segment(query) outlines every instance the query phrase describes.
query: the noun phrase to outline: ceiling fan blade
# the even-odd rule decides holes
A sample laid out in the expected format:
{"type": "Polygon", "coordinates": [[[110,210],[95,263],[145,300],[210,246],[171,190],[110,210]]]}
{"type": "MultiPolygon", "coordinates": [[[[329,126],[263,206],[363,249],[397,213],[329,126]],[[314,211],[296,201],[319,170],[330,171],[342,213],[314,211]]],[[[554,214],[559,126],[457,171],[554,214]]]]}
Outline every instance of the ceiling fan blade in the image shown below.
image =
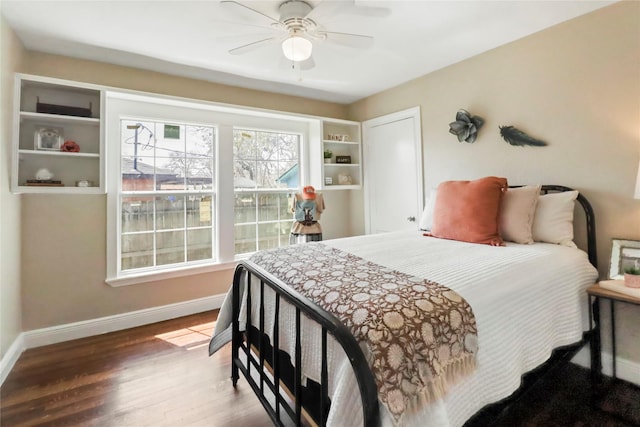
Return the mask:
{"type": "Polygon", "coordinates": [[[356,34],[336,32],[323,31],[317,33],[322,37],[324,35],[325,41],[350,47],[364,49],[368,48],[372,46],[375,39],[371,36],[356,34]]]}
{"type": "Polygon", "coordinates": [[[265,39],[260,40],[231,49],[227,52],[232,55],[239,55],[247,53],[256,49],[262,47],[278,40],[278,37],[270,37],[265,39]]]}
{"type": "Polygon", "coordinates": [[[348,14],[372,17],[385,17],[391,15],[391,9],[384,7],[359,5],[355,4],[355,0],[324,0],[304,17],[313,20],[317,22],[329,17],[344,14],[348,14]]]}
{"type": "Polygon", "coordinates": [[[231,0],[224,0],[220,2],[221,7],[226,7],[227,9],[235,11],[246,17],[251,17],[255,18],[257,14],[267,19],[270,23],[275,24],[281,25],[280,21],[259,11],[245,5],[241,3],[231,0]],[[251,12],[251,14],[247,14],[247,12],[251,12]]]}
{"type": "Polygon", "coordinates": [[[327,0],[321,2],[307,14],[304,18],[312,20],[318,22],[323,20],[331,16],[338,15],[341,9],[345,8],[345,3],[340,1],[325,1],[327,0]]]}

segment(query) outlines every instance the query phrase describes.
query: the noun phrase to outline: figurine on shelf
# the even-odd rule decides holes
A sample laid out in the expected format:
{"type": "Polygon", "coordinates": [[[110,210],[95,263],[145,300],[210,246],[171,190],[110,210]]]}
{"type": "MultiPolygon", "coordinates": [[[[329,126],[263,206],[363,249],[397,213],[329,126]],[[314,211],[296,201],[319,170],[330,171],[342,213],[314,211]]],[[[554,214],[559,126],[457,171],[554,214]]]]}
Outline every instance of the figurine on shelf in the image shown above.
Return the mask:
{"type": "Polygon", "coordinates": [[[53,179],[54,175],[53,173],[49,171],[50,170],[46,168],[42,168],[37,171],[35,176],[36,180],[44,181],[48,181],[53,179]]]}
{"type": "Polygon", "coordinates": [[[290,244],[300,243],[312,241],[322,241],[322,229],[319,221],[321,214],[325,208],[323,197],[321,193],[316,193],[314,187],[308,186],[303,188],[301,193],[296,193],[291,200],[290,210],[294,215],[294,221],[292,225],[290,237],[290,244]]]}
{"type": "Polygon", "coordinates": [[[79,146],[76,142],[71,140],[68,140],[63,143],[61,147],[61,151],[66,152],[77,152],[81,151],[79,146]]]}

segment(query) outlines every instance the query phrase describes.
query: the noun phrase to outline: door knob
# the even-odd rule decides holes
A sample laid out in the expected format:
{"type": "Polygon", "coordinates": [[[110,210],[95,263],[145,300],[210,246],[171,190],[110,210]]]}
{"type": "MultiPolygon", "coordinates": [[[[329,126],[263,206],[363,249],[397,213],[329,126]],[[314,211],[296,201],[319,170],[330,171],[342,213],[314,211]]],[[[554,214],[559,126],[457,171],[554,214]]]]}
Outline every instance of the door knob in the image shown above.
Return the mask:
{"type": "Polygon", "coordinates": [[[415,216],[411,216],[407,218],[407,221],[411,222],[415,222],[416,219],[415,216]]]}

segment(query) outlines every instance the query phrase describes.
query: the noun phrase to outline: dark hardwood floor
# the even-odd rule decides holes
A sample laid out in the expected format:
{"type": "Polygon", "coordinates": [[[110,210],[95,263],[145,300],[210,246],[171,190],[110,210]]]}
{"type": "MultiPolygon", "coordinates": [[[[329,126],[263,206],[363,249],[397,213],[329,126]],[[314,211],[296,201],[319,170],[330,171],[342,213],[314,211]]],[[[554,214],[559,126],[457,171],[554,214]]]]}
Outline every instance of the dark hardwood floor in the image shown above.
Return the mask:
{"type": "MultiPolygon", "coordinates": [[[[25,426],[97,426],[101,427],[184,426],[271,426],[270,420],[244,380],[240,379],[237,390],[232,387],[230,379],[230,352],[228,346],[210,358],[207,354],[207,344],[217,315],[214,311],[131,329],[38,348],[25,351],[0,389],[0,423],[2,427],[25,426]]],[[[626,422],[589,407],[589,371],[570,364],[555,374],[498,420],[496,413],[481,414],[470,425],[531,426],[619,426],[640,425],[640,388],[625,384],[619,385],[604,404],[606,408],[616,410],[638,422],[626,422]]]]}

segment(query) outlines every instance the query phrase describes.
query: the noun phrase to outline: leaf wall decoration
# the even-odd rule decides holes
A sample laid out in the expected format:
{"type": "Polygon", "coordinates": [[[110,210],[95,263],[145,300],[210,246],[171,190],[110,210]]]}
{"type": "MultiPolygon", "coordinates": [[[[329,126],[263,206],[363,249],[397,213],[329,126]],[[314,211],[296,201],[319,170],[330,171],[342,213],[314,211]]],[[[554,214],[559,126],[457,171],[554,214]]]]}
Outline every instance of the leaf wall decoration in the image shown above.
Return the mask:
{"type": "Polygon", "coordinates": [[[525,146],[534,146],[539,147],[548,145],[547,143],[541,140],[532,137],[512,126],[499,126],[500,133],[504,140],[511,145],[524,147],[525,146]]]}
{"type": "Polygon", "coordinates": [[[472,143],[476,140],[477,133],[484,123],[484,120],[478,116],[471,116],[469,112],[461,108],[456,115],[456,121],[449,123],[450,128],[449,132],[457,136],[459,142],[466,141],[464,142],[472,143]]]}

